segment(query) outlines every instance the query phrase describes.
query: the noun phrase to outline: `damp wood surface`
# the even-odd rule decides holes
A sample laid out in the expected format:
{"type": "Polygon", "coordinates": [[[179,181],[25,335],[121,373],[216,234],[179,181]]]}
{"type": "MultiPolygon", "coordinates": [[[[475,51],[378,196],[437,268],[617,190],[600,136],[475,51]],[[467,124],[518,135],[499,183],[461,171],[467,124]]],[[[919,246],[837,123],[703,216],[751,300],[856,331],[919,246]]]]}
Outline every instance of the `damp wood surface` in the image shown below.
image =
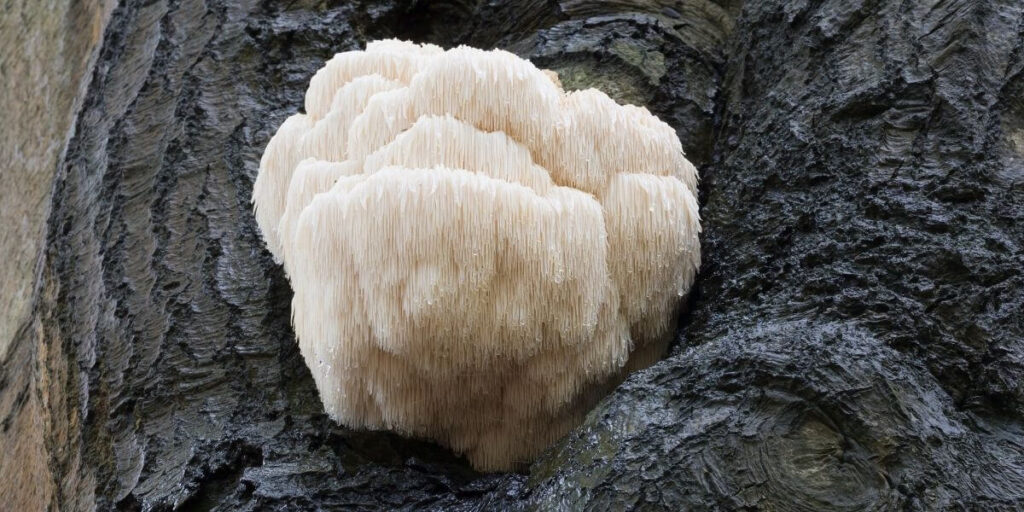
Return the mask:
{"type": "MultiPolygon", "coordinates": [[[[4,84],[45,75],[46,115],[16,115],[0,148],[34,163],[4,167],[5,194],[3,235],[5,284],[5,301],[0,378],[0,499],[26,510],[632,510],[1018,510],[1024,507],[1024,7],[1016,0],[948,1],[685,0],[677,1],[390,1],[122,0],[107,16],[102,9],[59,18],[80,30],[56,31],[32,16],[0,15],[38,36],[39,74],[16,75],[4,65],[4,84]],[[334,54],[386,37],[506,49],[558,73],[565,89],[597,86],[622,103],[642,104],[673,127],[700,173],[703,263],[669,357],[626,380],[570,433],[522,473],[481,474],[439,446],[390,434],[347,430],[327,419],[289,325],[291,288],[260,239],[249,200],[263,147],[283,120],[298,111],[311,76],[334,54]],[[81,72],[53,64],[70,47],[81,72]]],[[[5,111],[30,111],[32,95],[2,95],[5,111]]]]}

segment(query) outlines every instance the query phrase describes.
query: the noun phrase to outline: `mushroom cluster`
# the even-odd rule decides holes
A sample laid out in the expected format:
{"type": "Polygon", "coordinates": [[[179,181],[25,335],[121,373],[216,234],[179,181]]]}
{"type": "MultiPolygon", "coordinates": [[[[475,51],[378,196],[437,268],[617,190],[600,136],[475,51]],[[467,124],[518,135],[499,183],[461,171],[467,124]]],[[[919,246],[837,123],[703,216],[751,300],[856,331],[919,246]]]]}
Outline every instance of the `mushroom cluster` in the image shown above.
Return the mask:
{"type": "Polygon", "coordinates": [[[435,46],[389,40],[370,43],[365,50],[338,54],[311,79],[304,110],[285,121],[265,149],[253,193],[256,217],[269,250],[283,264],[295,293],[292,306],[295,333],[329,416],[353,428],[384,429],[437,441],[464,455],[481,471],[519,468],[578,423],[589,408],[629,372],[657,361],[673,335],[676,314],[700,264],[697,176],[673,129],[641,107],[620,105],[598,90],[564,91],[555,74],[507,52],[460,47],[445,51],[435,46]]]}

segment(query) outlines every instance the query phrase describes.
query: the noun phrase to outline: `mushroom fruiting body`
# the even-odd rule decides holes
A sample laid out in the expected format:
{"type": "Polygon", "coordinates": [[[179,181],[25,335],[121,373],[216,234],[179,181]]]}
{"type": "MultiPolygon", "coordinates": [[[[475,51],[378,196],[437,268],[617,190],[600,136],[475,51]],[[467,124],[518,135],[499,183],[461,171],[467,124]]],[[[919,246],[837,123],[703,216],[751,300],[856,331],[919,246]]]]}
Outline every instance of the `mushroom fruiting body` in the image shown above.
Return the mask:
{"type": "Polygon", "coordinates": [[[510,53],[461,47],[451,50],[391,40],[370,43],[365,51],[339,53],[311,80],[303,113],[288,118],[267,146],[253,192],[256,216],[268,248],[284,265],[295,293],[292,306],[295,333],[329,416],[352,428],[386,429],[436,440],[465,455],[478,470],[503,470],[519,467],[567,432],[598,399],[629,372],[657,361],[674,332],[674,318],[700,264],[695,169],[685,158],[675,131],[643,108],[619,105],[598,90],[564,91],[555,76],[510,53]]]}

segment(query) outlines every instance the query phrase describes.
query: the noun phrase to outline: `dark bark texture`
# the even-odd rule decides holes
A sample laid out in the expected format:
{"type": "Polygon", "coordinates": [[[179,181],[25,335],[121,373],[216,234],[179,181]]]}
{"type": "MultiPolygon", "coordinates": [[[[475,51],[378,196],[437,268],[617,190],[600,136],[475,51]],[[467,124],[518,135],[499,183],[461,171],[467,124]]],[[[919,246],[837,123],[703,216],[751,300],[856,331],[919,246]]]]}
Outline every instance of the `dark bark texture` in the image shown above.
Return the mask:
{"type": "Polygon", "coordinates": [[[111,15],[65,157],[57,170],[32,312],[17,331],[0,379],[0,396],[10,418],[29,404],[39,408],[52,495],[40,506],[63,510],[536,510],[1024,510],[1024,5],[1018,0],[521,0],[377,1],[122,0],[111,15]],[[309,79],[329,56],[385,37],[508,49],[560,73],[567,88],[599,87],[621,101],[642,104],[673,126],[700,170],[705,262],[670,357],[629,379],[524,474],[478,474],[463,460],[428,442],[342,428],[326,418],[289,324],[291,290],[261,241],[248,203],[261,152],[281,121],[298,110],[309,79]]]}

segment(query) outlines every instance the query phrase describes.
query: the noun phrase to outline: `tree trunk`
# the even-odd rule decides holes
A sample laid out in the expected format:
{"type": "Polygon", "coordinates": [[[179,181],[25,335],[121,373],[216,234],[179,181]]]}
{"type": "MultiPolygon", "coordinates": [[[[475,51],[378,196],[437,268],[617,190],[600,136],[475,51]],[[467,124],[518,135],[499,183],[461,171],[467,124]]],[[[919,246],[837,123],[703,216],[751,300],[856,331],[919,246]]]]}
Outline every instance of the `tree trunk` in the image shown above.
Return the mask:
{"type": "Polygon", "coordinates": [[[6,220],[0,232],[12,256],[1,270],[28,283],[22,296],[3,290],[12,307],[0,320],[0,418],[0,500],[22,510],[621,509],[908,510],[1024,509],[1024,6],[1017,0],[858,0],[651,0],[378,1],[122,0],[110,14],[101,40],[80,27],[103,27],[109,10],[102,2],[62,19],[67,32],[38,28],[42,22],[23,15],[48,81],[3,68],[4,84],[39,81],[61,101],[7,94],[2,107],[11,112],[42,102],[45,114],[15,116],[4,131],[53,144],[28,146],[8,137],[0,147],[41,156],[30,165],[13,166],[13,184],[31,183],[39,201],[7,185],[1,209],[40,225],[35,231],[6,220]],[[479,474],[442,447],[385,433],[350,431],[326,418],[289,324],[291,290],[261,240],[248,203],[261,152],[280,122],[300,108],[309,77],[332,55],[384,37],[507,49],[559,73],[566,88],[598,87],[622,102],[642,104],[674,127],[701,174],[704,264],[670,358],[628,379],[576,429],[522,474],[479,474]],[[38,128],[47,115],[69,119],[38,128]],[[63,55],[80,67],[69,70],[55,58],[63,55]]]}

